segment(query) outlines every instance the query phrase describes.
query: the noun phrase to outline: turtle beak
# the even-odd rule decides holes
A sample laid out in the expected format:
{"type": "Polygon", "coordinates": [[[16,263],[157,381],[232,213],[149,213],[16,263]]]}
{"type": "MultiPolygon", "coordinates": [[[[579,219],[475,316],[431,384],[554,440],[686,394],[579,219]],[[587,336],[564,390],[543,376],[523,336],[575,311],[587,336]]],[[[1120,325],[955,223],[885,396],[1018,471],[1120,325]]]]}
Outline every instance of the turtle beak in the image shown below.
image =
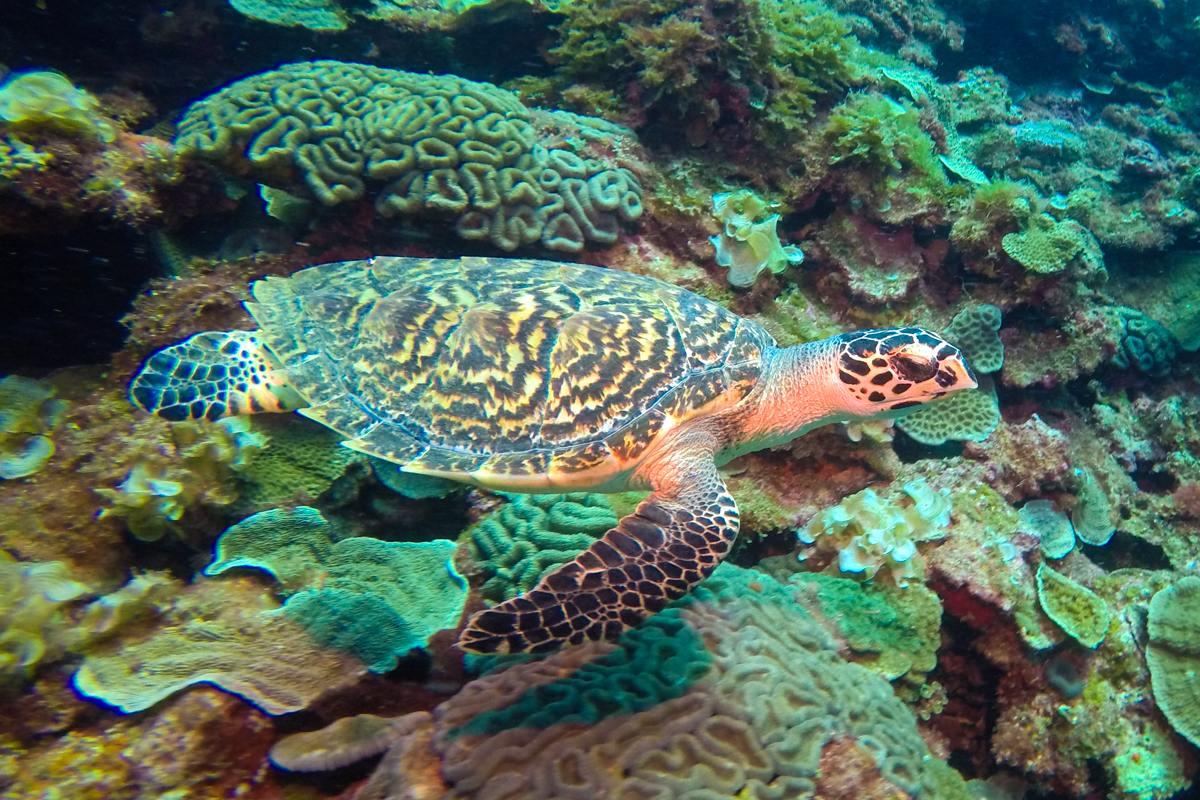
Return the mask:
{"type": "Polygon", "coordinates": [[[953,385],[954,390],[978,388],[979,384],[975,374],[966,361],[960,354],[949,358],[942,364],[942,368],[949,369],[957,379],[953,385]]]}

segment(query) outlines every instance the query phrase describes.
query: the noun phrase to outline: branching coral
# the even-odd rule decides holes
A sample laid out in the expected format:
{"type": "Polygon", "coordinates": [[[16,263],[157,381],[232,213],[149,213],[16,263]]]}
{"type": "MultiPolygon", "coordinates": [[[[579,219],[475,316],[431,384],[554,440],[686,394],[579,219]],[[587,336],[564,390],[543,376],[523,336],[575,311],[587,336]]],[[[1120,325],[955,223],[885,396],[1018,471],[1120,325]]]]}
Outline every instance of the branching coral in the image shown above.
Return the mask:
{"type": "Polygon", "coordinates": [[[642,214],[641,186],[630,171],[562,149],[546,149],[537,144],[530,113],[514,95],[497,87],[449,76],[428,76],[333,60],[293,64],[241,80],[192,105],[180,122],[176,143],[181,152],[221,161],[266,183],[303,184],[316,199],[329,206],[356,200],[370,191],[381,216],[416,215],[454,220],[457,233],[465,239],[488,241],[506,252],[535,242],[555,251],[580,252],[589,241],[609,246],[617,240],[620,223],[634,220],[642,214]]]}
{"type": "Polygon", "coordinates": [[[806,546],[814,544],[813,553],[837,553],[837,567],[841,572],[871,578],[884,569],[896,584],[901,586],[924,576],[924,563],[917,550],[917,542],[943,538],[950,521],[950,504],[944,496],[920,480],[912,480],[888,496],[881,497],[872,489],[868,488],[819,513],[796,533],[802,548],[797,556],[803,561],[812,554],[806,546]]]}
{"type": "Polygon", "coordinates": [[[301,625],[317,642],[354,654],[376,672],[387,672],[411,649],[425,646],[433,633],[456,626],[466,600],[467,586],[450,563],[456,546],[446,539],[429,542],[389,542],[366,537],[352,537],[335,541],[332,527],[317,510],[303,506],[289,510],[277,509],[257,514],[229,528],[218,540],[214,560],[205,570],[206,575],[217,575],[235,568],[260,568],[275,578],[287,600],[279,614],[301,625]]]}
{"type": "Polygon", "coordinates": [[[963,780],[929,754],[911,715],[880,676],[840,660],[828,635],[802,612],[797,588],[760,573],[726,564],[690,596],[614,644],[587,644],[561,651],[540,662],[517,664],[477,679],[430,714],[420,711],[385,725],[373,720],[336,727],[277,744],[274,759],[300,768],[342,764],[360,754],[392,745],[359,797],[459,798],[584,797],[805,797],[826,800],[854,795],[966,800],[963,780]]]}

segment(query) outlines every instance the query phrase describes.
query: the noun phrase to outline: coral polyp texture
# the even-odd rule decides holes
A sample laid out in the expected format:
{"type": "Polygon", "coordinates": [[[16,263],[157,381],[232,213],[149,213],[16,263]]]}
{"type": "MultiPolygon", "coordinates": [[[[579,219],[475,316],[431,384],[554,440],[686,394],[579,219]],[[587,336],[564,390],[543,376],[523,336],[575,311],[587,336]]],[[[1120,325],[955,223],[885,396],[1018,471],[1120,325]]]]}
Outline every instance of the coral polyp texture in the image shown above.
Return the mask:
{"type": "Polygon", "coordinates": [[[243,79],[192,105],[180,122],[174,143],[182,155],[198,155],[254,175],[260,182],[301,186],[327,207],[370,196],[381,216],[411,215],[449,220],[461,238],[486,241],[506,252],[531,243],[563,252],[579,252],[588,244],[611,245],[617,241],[622,223],[635,220],[642,214],[642,188],[630,170],[562,149],[539,146],[530,112],[516,96],[496,86],[455,77],[423,75],[352,63],[322,61],[293,64],[243,79]]]}
{"type": "Polygon", "coordinates": [[[560,652],[542,661],[509,666],[481,676],[430,713],[420,712],[388,722],[369,717],[286,739],[272,751],[275,762],[298,769],[328,769],[382,750],[387,752],[359,796],[424,798],[627,797],[802,797],[830,800],[861,794],[865,796],[967,800],[964,781],[929,753],[912,716],[879,675],[840,659],[830,636],[808,617],[797,600],[802,589],[759,572],[725,564],[691,596],[613,644],[590,644],[560,652]]]}
{"type": "Polygon", "coordinates": [[[1176,731],[1200,748],[1200,577],[1188,576],[1157,593],[1150,603],[1148,628],[1149,644],[1147,655],[1156,701],[1176,731]]]}

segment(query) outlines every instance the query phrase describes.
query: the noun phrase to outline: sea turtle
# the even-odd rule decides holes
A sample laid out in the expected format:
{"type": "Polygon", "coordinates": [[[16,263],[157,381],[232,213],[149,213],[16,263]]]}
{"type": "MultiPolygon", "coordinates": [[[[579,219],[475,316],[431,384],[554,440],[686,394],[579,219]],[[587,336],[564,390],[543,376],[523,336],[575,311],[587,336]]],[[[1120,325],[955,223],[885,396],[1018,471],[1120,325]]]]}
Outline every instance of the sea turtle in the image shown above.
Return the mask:
{"type": "Polygon", "coordinates": [[[728,552],[739,530],[739,513],[717,467],[742,453],[782,443],[828,422],[888,416],[977,383],[958,348],[919,327],[859,331],[782,349],[762,327],[688,291],[647,277],[592,266],[532,260],[487,258],[431,259],[380,257],[308,267],[292,275],[255,281],[247,308],[260,329],[200,333],[151,355],[129,386],[135,405],[172,421],[251,413],[296,411],[340,433],[350,448],[393,462],[403,470],[506,491],[539,492],[653,490],[646,500],[578,557],[543,577],[532,591],[473,615],[459,639],[463,649],[479,652],[545,651],[566,642],[614,637],[685,593],[713,570],[728,552]]]}

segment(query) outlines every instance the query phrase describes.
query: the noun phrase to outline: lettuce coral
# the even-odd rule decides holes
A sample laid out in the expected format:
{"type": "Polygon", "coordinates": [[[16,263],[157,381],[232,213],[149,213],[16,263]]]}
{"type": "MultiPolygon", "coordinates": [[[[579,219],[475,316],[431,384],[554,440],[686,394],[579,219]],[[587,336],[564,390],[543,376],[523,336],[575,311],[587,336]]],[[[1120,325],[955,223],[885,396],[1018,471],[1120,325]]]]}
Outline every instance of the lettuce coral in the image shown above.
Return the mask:
{"type": "Polygon", "coordinates": [[[301,710],[326,691],[354,681],[365,670],[360,660],[317,644],[301,626],[282,614],[267,590],[251,579],[226,578],[218,581],[204,580],[177,589],[171,603],[155,619],[89,648],[72,682],[81,694],[105,702],[128,714],[144,710],[186,687],[207,682],[240,696],[272,715],[301,710]]]}
{"type": "Polygon", "coordinates": [[[456,626],[466,600],[467,584],[451,564],[456,544],[447,540],[424,542],[389,542],[366,537],[335,538],[334,529],[316,509],[302,506],[291,510],[277,509],[258,513],[229,528],[218,540],[214,560],[204,571],[211,577],[239,567],[263,570],[277,580],[286,599],[280,614],[300,625],[318,642],[354,654],[376,672],[387,672],[411,649],[425,646],[432,634],[456,626]]]}
{"type": "Polygon", "coordinates": [[[202,421],[169,425],[169,447],[167,452],[154,448],[139,451],[134,463],[121,483],[114,487],[102,486],[93,490],[108,503],[100,512],[101,518],[116,517],[123,519],[130,534],[145,541],[156,541],[169,533],[181,530],[181,522],[188,511],[202,505],[224,506],[234,502],[238,497],[237,475],[246,469],[266,440],[254,431],[246,417],[233,417],[213,423],[202,421]]]}
{"type": "Polygon", "coordinates": [[[6,126],[15,130],[47,128],[66,133],[82,134],[109,142],[114,138],[113,127],[98,112],[99,104],[94,96],[73,84],[65,75],[54,71],[29,71],[12,74],[0,87],[0,127],[6,126]]]}
{"type": "Polygon", "coordinates": [[[19,376],[9,375],[0,380],[0,479],[12,479],[26,477],[39,471],[53,455],[55,447],[52,437],[53,432],[58,426],[66,407],[64,402],[56,398],[54,389],[46,384],[19,376]]]}
{"type": "Polygon", "coordinates": [[[724,564],[689,596],[614,643],[590,643],[560,651],[538,662],[518,663],[478,678],[431,712],[416,712],[383,725],[376,719],[286,738],[274,749],[275,762],[305,769],[344,764],[358,756],[391,746],[359,797],[456,798],[597,797],[737,797],[749,800],[784,797],[830,800],[852,796],[967,800],[963,779],[929,753],[909,712],[881,677],[839,658],[834,641],[803,610],[798,586],[779,582],[765,573],[724,564]]]}
{"type": "Polygon", "coordinates": [[[748,287],[753,285],[758,275],[765,269],[777,274],[782,272],[791,265],[802,263],[804,256],[800,248],[794,245],[783,246],[776,230],[780,215],[767,213],[773,206],[749,190],[715,194],[712,199],[714,216],[722,223],[722,232],[710,239],[716,251],[717,264],[728,269],[728,280],[733,286],[748,287]]]}
{"type": "Polygon", "coordinates": [[[920,479],[914,479],[883,498],[871,488],[865,489],[818,513],[796,534],[801,546],[797,558],[804,560],[817,553],[835,553],[838,571],[871,579],[883,569],[899,587],[923,577],[924,565],[916,547],[916,543],[945,537],[950,520],[950,504],[944,495],[920,479]]]}
{"type": "Polygon", "coordinates": [[[642,214],[642,189],[636,177],[626,169],[565,150],[539,146],[530,111],[513,94],[492,85],[449,76],[420,75],[361,64],[321,61],[292,64],[239,81],[190,106],[180,123],[175,141],[180,153],[224,162],[266,184],[302,185],[323,204],[333,206],[374,194],[376,211],[383,216],[410,215],[452,219],[461,238],[488,241],[505,252],[536,243],[553,250],[578,253],[589,241],[609,246],[617,240],[621,222],[630,222],[642,214]]]}

